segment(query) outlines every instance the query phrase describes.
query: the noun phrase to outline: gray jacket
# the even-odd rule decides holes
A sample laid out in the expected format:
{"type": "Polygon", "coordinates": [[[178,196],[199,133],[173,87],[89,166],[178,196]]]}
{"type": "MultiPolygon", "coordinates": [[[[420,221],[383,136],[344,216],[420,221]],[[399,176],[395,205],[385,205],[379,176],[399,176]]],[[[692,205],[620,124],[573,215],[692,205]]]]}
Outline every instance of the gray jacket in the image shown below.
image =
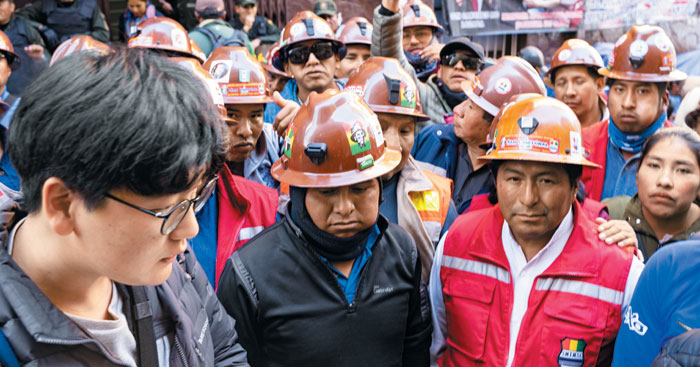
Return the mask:
{"type": "MultiPolygon", "coordinates": [[[[187,258],[187,274],[181,266],[174,264],[172,273],[165,283],[156,287],[145,287],[152,310],[156,340],[168,334],[173,335],[169,362],[169,366],[248,366],[245,352],[238,342],[238,338],[234,328],[234,321],[226,312],[218,301],[201,267],[190,254],[187,258]]],[[[122,364],[112,358],[100,343],[83,332],[59,310],[50,301],[16,264],[4,249],[0,250],[0,326],[21,364],[28,366],[121,366],[122,364]]],[[[123,299],[125,314],[130,326],[133,330],[130,307],[132,303],[126,286],[118,284],[117,289],[123,299]]]]}
{"type": "Polygon", "coordinates": [[[442,95],[436,81],[436,75],[432,75],[426,83],[420,82],[417,77],[414,69],[405,56],[402,45],[402,15],[400,11],[391,16],[382,15],[379,11],[381,5],[375,8],[373,22],[374,29],[372,35],[371,56],[379,56],[388,57],[397,59],[405,70],[413,77],[417,85],[421,104],[423,109],[423,113],[429,116],[432,120],[424,122],[418,122],[416,129],[416,135],[425,127],[434,124],[445,123],[444,114],[452,112],[452,110],[442,95]]]}

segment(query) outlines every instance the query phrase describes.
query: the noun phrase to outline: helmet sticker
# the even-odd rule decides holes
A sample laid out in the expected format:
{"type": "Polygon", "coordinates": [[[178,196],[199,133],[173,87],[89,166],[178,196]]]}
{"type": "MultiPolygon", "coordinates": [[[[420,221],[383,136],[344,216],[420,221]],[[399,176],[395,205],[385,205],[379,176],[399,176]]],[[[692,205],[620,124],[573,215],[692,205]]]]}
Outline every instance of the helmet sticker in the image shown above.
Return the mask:
{"type": "Polygon", "coordinates": [[[571,56],[572,52],[568,49],[564,49],[559,53],[558,58],[559,61],[564,62],[568,61],[571,56]]]}
{"type": "Polygon", "coordinates": [[[295,24],[290,28],[290,33],[292,36],[300,34],[306,34],[306,30],[304,24],[300,22],[295,24]]]}
{"type": "Polygon", "coordinates": [[[630,56],[634,57],[643,58],[648,52],[648,46],[646,42],[641,40],[635,40],[630,46],[630,50],[629,52],[630,56]]]}
{"type": "Polygon", "coordinates": [[[549,151],[554,154],[558,154],[559,152],[559,141],[556,139],[551,139],[549,142],[549,151]]]}
{"type": "Polygon", "coordinates": [[[289,158],[291,158],[292,147],[294,139],[295,129],[295,128],[292,122],[288,127],[286,135],[284,139],[284,146],[283,150],[284,154],[285,155],[289,158]]]}
{"type": "Polygon", "coordinates": [[[656,34],[655,37],[654,42],[656,46],[660,51],[664,53],[668,52],[671,48],[672,44],[669,38],[663,34],[656,34]]]}
{"type": "Polygon", "coordinates": [[[342,90],[347,91],[348,91],[356,94],[363,98],[364,94],[364,86],[362,85],[348,85],[342,90]]]}
{"type": "Polygon", "coordinates": [[[580,132],[574,131],[570,131],[570,141],[571,157],[581,159],[583,156],[582,140],[580,132]]]}
{"type": "Polygon", "coordinates": [[[238,72],[239,76],[239,82],[242,83],[246,83],[250,82],[250,70],[241,69],[240,68],[238,72]]]}
{"type": "Polygon", "coordinates": [[[177,49],[187,50],[189,47],[188,43],[187,36],[182,30],[178,29],[172,29],[171,32],[171,41],[174,47],[179,48],[177,49]]]}
{"type": "Polygon", "coordinates": [[[225,83],[229,81],[232,62],[231,60],[218,60],[213,62],[212,63],[209,70],[210,75],[217,81],[225,83]]]}
{"type": "Polygon", "coordinates": [[[512,83],[509,79],[504,77],[497,80],[495,86],[495,92],[501,95],[504,95],[510,92],[512,87],[512,83]]]}
{"type": "Polygon", "coordinates": [[[373,166],[374,166],[374,160],[372,155],[368,155],[364,157],[359,159],[359,168],[360,170],[364,170],[373,166]]]}
{"type": "Polygon", "coordinates": [[[516,135],[508,135],[501,138],[499,150],[504,151],[515,151],[513,150],[527,151],[545,153],[557,153],[559,150],[559,140],[546,137],[538,136],[525,137],[516,135]]]}
{"type": "Polygon", "coordinates": [[[400,91],[400,103],[402,107],[415,108],[416,106],[416,96],[413,88],[409,87],[403,83],[402,83],[400,91]]]}
{"type": "Polygon", "coordinates": [[[226,97],[264,96],[266,92],[264,83],[258,83],[254,82],[252,83],[222,83],[221,88],[222,94],[226,97]]]}
{"type": "Polygon", "coordinates": [[[355,122],[350,126],[346,126],[346,134],[352,155],[356,155],[363,152],[367,151],[371,148],[371,144],[368,133],[363,126],[359,122],[355,122]]]}
{"type": "Polygon", "coordinates": [[[376,146],[379,147],[384,145],[385,139],[384,141],[383,131],[380,124],[377,116],[373,115],[371,119],[371,126],[374,133],[376,146]]]}

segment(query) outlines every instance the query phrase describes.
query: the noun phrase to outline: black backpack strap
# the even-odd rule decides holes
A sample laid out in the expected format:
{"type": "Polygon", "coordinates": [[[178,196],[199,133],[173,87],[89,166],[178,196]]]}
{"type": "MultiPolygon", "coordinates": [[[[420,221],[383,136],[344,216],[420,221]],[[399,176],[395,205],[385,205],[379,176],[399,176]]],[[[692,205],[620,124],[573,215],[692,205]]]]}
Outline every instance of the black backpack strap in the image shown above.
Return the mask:
{"type": "Polygon", "coordinates": [[[139,366],[158,366],[158,360],[152,316],[152,311],[146,293],[145,287],[141,286],[133,286],[128,288],[133,301],[132,304],[132,316],[134,320],[134,327],[137,345],[137,349],[139,360],[139,366]]]}

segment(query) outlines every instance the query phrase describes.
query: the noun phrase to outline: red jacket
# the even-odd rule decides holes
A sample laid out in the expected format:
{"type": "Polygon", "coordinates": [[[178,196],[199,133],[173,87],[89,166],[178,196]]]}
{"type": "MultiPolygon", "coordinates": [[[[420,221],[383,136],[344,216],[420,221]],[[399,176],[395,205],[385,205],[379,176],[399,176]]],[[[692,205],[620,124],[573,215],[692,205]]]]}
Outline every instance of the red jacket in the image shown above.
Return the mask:
{"type": "Polygon", "coordinates": [[[504,220],[498,205],[490,209],[462,214],[454,223],[446,238],[440,275],[442,283],[447,329],[447,348],[439,361],[440,367],[505,366],[507,362],[510,337],[517,337],[517,347],[512,366],[594,366],[611,362],[614,341],[621,323],[621,308],[632,257],[615,246],[608,246],[598,240],[595,223],[581,209],[580,204],[574,203],[574,229],[563,251],[550,267],[535,279],[518,336],[510,336],[510,319],[513,306],[514,292],[509,264],[501,240],[501,231],[504,220]]]}
{"type": "Polygon", "coordinates": [[[228,258],[239,248],[263,229],[275,223],[277,215],[278,197],[277,191],[260,184],[232,174],[226,166],[220,172],[221,179],[217,182],[216,195],[218,209],[217,236],[216,285],[228,258]],[[234,197],[233,203],[229,198],[228,191],[226,187],[227,182],[234,197]],[[234,202],[239,208],[234,208],[234,202]]]}
{"type": "MultiPolygon", "coordinates": [[[[585,152],[589,154],[588,159],[593,162],[601,166],[601,168],[583,167],[582,181],[586,188],[587,197],[597,201],[601,200],[605,176],[605,171],[607,155],[607,149],[609,140],[608,129],[609,120],[604,120],[588,127],[582,130],[582,139],[585,152]]],[[[663,127],[673,127],[670,121],[666,121],[663,127]]]]}

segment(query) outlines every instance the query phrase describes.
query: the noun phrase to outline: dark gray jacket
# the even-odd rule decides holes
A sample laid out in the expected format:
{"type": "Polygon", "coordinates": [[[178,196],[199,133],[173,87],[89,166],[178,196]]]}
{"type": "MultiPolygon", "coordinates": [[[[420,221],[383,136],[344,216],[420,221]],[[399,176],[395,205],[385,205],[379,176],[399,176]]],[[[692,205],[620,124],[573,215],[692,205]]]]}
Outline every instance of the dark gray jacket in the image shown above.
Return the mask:
{"type": "Polygon", "coordinates": [[[424,83],[417,79],[414,68],[410,64],[404,54],[402,43],[402,13],[398,12],[391,16],[382,15],[379,11],[381,5],[374,10],[371,52],[371,56],[380,56],[394,58],[398,60],[403,68],[413,77],[417,85],[420,100],[424,113],[430,117],[430,121],[416,123],[416,136],[424,127],[434,124],[445,124],[444,115],[453,111],[452,110],[440,91],[436,81],[437,76],[433,75],[424,83]]]}
{"type": "Polygon", "coordinates": [[[700,366],[700,329],[694,329],[673,338],[667,342],[659,356],[655,360],[651,367],[695,367],[700,366]]]}
{"type": "MultiPolygon", "coordinates": [[[[188,256],[188,273],[176,263],[168,280],[162,285],[155,287],[145,287],[152,309],[156,339],[168,334],[173,335],[170,355],[169,366],[248,366],[245,352],[238,342],[233,320],[226,312],[218,301],[201,267],[192,257],[188,256]]],[[[122,364],[110,357],[102,345],[82,331],[58,309],[50,301],[17,265],[3,248],[0,255],[0,326],[21,364],[31,366],[121,366],[122,364]]],[[[118,290],[123,300],[125,315],[133,332],[131,312],[131,300],[126,286],[118,284],[118,290]]]]}

